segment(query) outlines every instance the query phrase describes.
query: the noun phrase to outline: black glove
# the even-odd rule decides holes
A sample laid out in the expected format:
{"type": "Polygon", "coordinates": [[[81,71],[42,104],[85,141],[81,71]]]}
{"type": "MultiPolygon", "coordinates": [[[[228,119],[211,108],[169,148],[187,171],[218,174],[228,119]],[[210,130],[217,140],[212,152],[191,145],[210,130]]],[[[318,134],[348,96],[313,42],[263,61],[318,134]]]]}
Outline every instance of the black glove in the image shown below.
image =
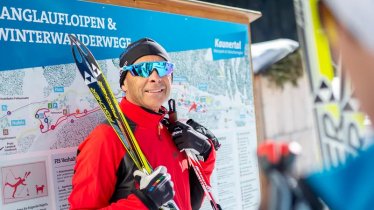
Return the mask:
{"type": "Polygon", "coordinates": [[[202,156],[205,160],[209,155],[211,150],[211,145],[207,137],[196,131],[190,126],[184,123],[177,121],[174,125],[170,126],[170,130],[172,137],[172,138],[176,145],[178,149],[182,151],[187,149],[194,153],[196,155],[202,156]]]}
{"type": "Polygon", "coordinates": [[[190,125],[194,130],[202,134],[210,139],[213,143],[214,148],[216,151],[220,148],[221,144],[219,142],[217,137],[209,130],[203,126],[192,119],[188,119],[190,120],[187,120],[186,124],[190,125]]]}
{"type": "Polygon", "coordinates": [[[149,175],[146,174],[139,170],[134,171],[134,175],[135,179],[139,182],[140,185],[139,190],[132,191],[149,209],[153,210],[157,210],[164,204],[173,199],[175,193],[173,189],[173,182],[171,181],[171,177],[169,173],[167,173],[167,169],[163,166],[159,166],[149,175]]]}

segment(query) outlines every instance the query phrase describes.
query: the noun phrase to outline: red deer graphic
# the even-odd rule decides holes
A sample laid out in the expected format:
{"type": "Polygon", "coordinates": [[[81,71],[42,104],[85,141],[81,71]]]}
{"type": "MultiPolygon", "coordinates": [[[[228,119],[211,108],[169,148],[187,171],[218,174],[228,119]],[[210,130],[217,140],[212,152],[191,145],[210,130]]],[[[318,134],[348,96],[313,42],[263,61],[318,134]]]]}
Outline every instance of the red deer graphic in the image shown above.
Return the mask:
{"type": "Polygon", "coordinates": [[[36,185],[36,193],[38,194],[40,190],[42,194],[44,190],[44,188],[46,186],[42,185],[40,186],[36,185]]]}

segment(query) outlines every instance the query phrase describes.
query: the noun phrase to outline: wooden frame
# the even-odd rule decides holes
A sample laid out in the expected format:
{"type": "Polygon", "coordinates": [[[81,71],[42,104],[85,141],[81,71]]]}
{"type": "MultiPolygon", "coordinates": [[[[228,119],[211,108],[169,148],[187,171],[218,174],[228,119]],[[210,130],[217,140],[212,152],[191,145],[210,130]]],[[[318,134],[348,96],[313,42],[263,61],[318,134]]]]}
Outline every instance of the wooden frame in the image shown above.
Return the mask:
{"type": "Polygon", "coordinates": [[[158,11],[167,12],[184,15],[220,20],[241,23],[248,24],[262,16],[260,12],[219,5],[192,0],[185,1],[181,0],[91,0],[91,1],[109,4],[125,6],[129,7],[146,9],[158,11]]]}

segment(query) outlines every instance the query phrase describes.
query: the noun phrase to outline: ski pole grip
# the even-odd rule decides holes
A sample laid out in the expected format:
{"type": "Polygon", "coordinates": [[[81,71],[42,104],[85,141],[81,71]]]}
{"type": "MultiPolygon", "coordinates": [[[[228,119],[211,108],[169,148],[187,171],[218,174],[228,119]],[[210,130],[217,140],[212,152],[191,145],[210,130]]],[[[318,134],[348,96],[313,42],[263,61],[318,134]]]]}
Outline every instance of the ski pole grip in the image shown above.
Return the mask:
{"type": "Polygon", "coordinates": [[[175,124],[177,120],[177,116],[176,109],[175,100],[173,99],[169,99],[168,103],[169,105],[169,111],[168,113],[169,117],[169,121],[171,124],[175,124]]]}

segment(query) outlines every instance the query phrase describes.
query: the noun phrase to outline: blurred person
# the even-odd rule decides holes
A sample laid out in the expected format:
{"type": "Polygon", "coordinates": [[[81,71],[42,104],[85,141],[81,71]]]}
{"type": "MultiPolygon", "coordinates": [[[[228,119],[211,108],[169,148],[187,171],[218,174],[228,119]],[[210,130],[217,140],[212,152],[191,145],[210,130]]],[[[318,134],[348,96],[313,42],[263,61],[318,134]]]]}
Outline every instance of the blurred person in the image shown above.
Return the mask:
{"type": "MultiPolygon", "coordinates": [[[[259,164],[267,176],[269,195],[261,209],[274,210],[298,210],[325,209],[321,202],[321,199],[331,210],[370,210],[374,208],[374,184],[372,180],[374,176],[374,168],[371,163],[374,158],[374,146],[370,146],[365,150],[359,151],[357,156],[347,159],[345,164],[332,168],[324,169],[315,173],[307,174],[296,180],[291,172],[292,162],[296,154],[288,143],[276,142],[266,142],[258,147],[259,164]]],[[[318,5],[322,26],[328,38],[333,57],[342,59],[342,68],[349,76],[353,85],[355,96],[359,99],[362,110],[366,112],[372,122],[374,121],[374,97],[372,93],[374,89],[374,11],[374,1],[370,0],[353,1],[349,0],[319,0],[318,5]]]]}
{"type": "Polygon", "coordinates": [[[374,7],[374,2],[370,0],[363,0],[355,2],[347,0],[324,0],[319,3],[321,21],[329,40],[333,55],[336,57],[341,56],[342,58],[343,70],[347,72],[354,86],[356,96],[360,100],[362,108],[369,116],[372,121],[374,118],[374,97],[371,93],[374,88],[374,85],[372,81],[374,77],[374,25],[370,23],[374,22],[374,14],[371,12],[374,7]]]}
{"type": "MultiPolygon", "coordinates": [[[[353,84],[355,96],[359,99],[362,110],[367,113],[371,121],[374,121],[374,96],[372,93],[374,90],[374,14],[374,1],[370,0],[350,1],[352,0],[321,0],[319,4],[320,18],[324,29],[329,41],[333,56],[336,57],[341,56],[342,60],[342,68],[349,76],[353,84]]],[[[374,176],[374,168],[371,161],[374,160],[374,146],[371,146],[364,151],[360,151],[356,157],[348,159],[346,163],[335,168],[327,169],[321,172],[310,175],[306,179],[308,185],[312,188],[313,192],[317,195],[333,210],[368,210],[374,208],[374,184],[372,180],[374,176]]]]}

